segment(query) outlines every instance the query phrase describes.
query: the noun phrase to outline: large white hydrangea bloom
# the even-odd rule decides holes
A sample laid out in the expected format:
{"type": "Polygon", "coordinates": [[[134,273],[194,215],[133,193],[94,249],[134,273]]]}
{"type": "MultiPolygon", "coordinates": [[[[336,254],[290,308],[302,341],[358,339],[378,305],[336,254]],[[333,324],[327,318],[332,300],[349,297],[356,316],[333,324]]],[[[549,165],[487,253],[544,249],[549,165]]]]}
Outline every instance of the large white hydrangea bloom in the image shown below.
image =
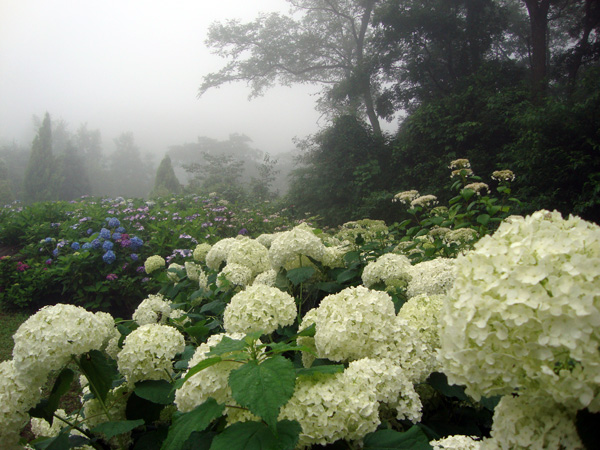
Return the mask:
{"type": "Polygon", "coordinates": [[[410,273],[411,277],[406,292],[408,299],[421,294],[432,295],[444,294],[448,292],[452,286],[455,277],[454,272],[454,266],[455,260],[447,258],[436,258],[436,259],[419,263],[411,267],[410,273]]]}
{"type": "Polygon", "coordinates": [[[432,446],[434,450],[481,450],[481,441],[475,437],[462,435],[452,435],[438,440],[430,441],[430,445],[432,446]]]}
{"type": "Polygon", "coordinates": [[[319,261],[322,260],[325,250],[325,246],[316,234],[306,226],[298,226],[290,230],[279,233],[273,240],[269,249],[269,257],[272,268],[276,270],[283,266],[287,269],[298,267],[302,256],[307,256],[319,261]]]}
{"type": "Polygon", "coordinates": [[[207,267],[213,270],[219,270],[221,264],[227,260],[227,256],[232,245],[236,242],[236,238],[226,238],[222,239],[213,245],[206,255],[205,259],[207,267]]]}
{"type": "Polygon", "coordinates": [[[72,355],[76,356],[92,350],[102,350],[114,334],[114,320],[108,313],[92,313],[81,307],[65,304],[58,304],[44,307],[24,322],[13,336],[15,344],[13,350],[13,358],[15,370],[22,376],[30,380],[36,380],[35,384],[42,384],[50,371],[60,369],[70,360],[72,355]]]}
{"type": "Polygon", "coordinates": [[[211,245],[205,242],[197,245],[193,252],[193,259],[198,262],[205,262],[206,257],[211,248],[211,245]]]}
{"type": "Polygon", "coordinates": [[[244,238],[236,241],[231,247],[227,255],[227,264],[237,264],[242,265],[250,269],[253,277],[260,273],[265,271],[270,268],[268,249],[258,241],[248,238],[244,238]]]}
{"type": "Polygon", "coordinates": [[[443,309],[441,320],[441,361],[451,383],[467,386],[467,392],[476,398],[516,392],[552,397],[557,403],[573,405],[577,409],[588,407],[593,411],[600,410],[600,254],[600,227],[572,216],[564,220],[558,212],[539,211],[529,216],[504,222],[492,236],[485,237],[476,244],[474,250],[457,259],[456,280],[443,309]]]}
{"type": "Polygon", "coordinates": [[[141,326],[130,333],[125,339],[122,350],[117,357],[118,369],[130,385],[142,380],[168,380],[173,373],[173,358],[185,349],[185,340],[183,335],[176,329],[170,326],[152,323],[141,326]]]}
{"type": "Polygon", "coordinates": [[[378,283],[384,283],[387,289],[394,287],[401,288],[406,286],[412,277],[411,273],[412,269],[409,259],[405,256],[393,253],[388,253],[379,257],[376,261],[372,261],[367,264],[363,271],[362,280],[365,286],[369,288],[378,283]]]}
{"type": "Polygon", "coordinates": [[[236,332],[245,334],[261,330],[266,334],[270,334],[282,326],[292,325],[297,315],[295,298],[277,288],[264,285],[252,285],[234,295],[225,309],[223,319],[226,332],[236,332]]]}
{"type": "Polygon", "coordinates": [[[486,439],[480,443],[480,450],[581,450],[585,448],[580,439],[575,424],[576,410],[571,410],[547,397],[532,397],[525,395],[515,397],[510,394],[502,397],[494,412],[491,438],[486,439]]]}
{"type": "Polygon", "coordinates": [[[132,315],[132,319],[140,325],[144,325],[154,323],[159,323],[164,324],[170,316],[172,311],[171,307],[172,301],[164,298],[163,294],[151,294],[140,303],[132,315]]]}

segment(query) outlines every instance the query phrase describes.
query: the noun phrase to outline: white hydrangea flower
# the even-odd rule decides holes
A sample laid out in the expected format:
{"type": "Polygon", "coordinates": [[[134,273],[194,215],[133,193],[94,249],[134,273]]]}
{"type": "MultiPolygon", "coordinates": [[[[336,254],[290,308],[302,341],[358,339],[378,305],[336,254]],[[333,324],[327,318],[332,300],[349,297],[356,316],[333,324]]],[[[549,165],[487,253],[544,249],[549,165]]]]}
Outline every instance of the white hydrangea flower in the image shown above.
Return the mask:
{"type": "Polygon", "coordinates": [[[517,396],[507,395],[502,397],[494,412],[491,437],[483,441],[480,446],[481,450],[494,450],[498,449],[515,450],[581,450],[585,448],[580,439],[575,424],[576,410],[571,410],[547,397],[532,397],[525,395],[517,396]]]}
{"type": "Polygon", "coordinates": [[[153,255],[146,259],[146,260],[144,265],[146,273],[149,274],[161,268],[165,267],[166,263],[165,259],[158,255],[153,255]]]}
{"type": "Polygon", "coordinates": [[[199,281],[199,273],[203,271],[202,270],[201,266],[195,263],[196,262],[186,261],[184,264],[184,266],[187,278],[192,281],[199,281]]]}
{"type": "Polygon", "coordinates": [[[170,269],[174,269],[178,271],[182,271],[185,270],[185,266],[175,263],[171,263],[168,267],[167,272],[167,276],[170,281],[174,283],[176,283],[180,281],[180,276],[176,272],[168,270],[170,269]]]}
{"type": "Polygon", "coordinates": [[[471,243],[476,240],[479,236],[477,231],[471,228],[460,228],[453,230],[449,231],[444,237],[444,242],[448,245],[455,244],[459,245],[467,243],[471,243]]]}
{"type": "Polygon", "coordinates": [[[263,233],[256,238],[257,241],[268,249],[270,248],[273,241],[279,233],[263,233]]]}
{"type": "Polygon", "coordinates": [[[235,244],[236,240],[235,238],[226,238],[219,241],[213,245],[206,255],[205,259],[207,267],[213,270],[219,270],[222,263],[226,262],[229,251],[232,245],[235,244]]]}
{"type": "Polygon", "coordinates": [[[169,380],[169,376],[173,374],[173,365],[172,361],[176,354],[183,352],[185,345],[184,336],[176,329],[170,326],[152,323],[143,325],[131,332],[124,340],[123,348],[117,358],[119,372],[124,376],[130,385],[142,380],[169,380]]]}
{"type": "Polygon", "coordinates": [[[297,313],[295,299],[291,295],[276,288],[263,285],[253,285],[234,295],[225,309],[223,317],[224,327],[227,332],[237,332],[245,334],[261,330],[266,334],[270,334],[282,326],[291,325],[295,320],[297,313]]]}
{"type": "Polygon", "coordinates": [[[211,245],[205,242],[197,245],[192,254],[193,258],[196,262],[205,262],[206,257],[211,248],[211,245]]]}
{"type": "MultiPolygon", "coordinates": [[[[41,436],[48,437],[57,437],[61,430],[67,426],[65,422],[55,417],[53,421],[52,425],[44,419],[40,418],[32,417],[30,422],[31,424],[31,431],[36,438],[41,436]]],[[[57,409],[54,414],[61,418],[71,421],[71,423],[75,422],[65,411],[64,409],[57,409]]],[[[82,433],[77,430],[71,430],[70,435],[82,435],[82,433]]]]}
{"type": "Polygon", "coordinates": [[[171,315],[171,307],[172,301],[164,298],[163,294],[151,294],[140,303],[132,315],[132,319],[140,325],[143,325],[155,323],[159,323],[164,324],[171,315]]]}
{"type": "Polygon", "coordinates": [[[416,198],[420,195],[418,191],[416,190],[408,190],[410,191],[405,191],[398,193],[393,197],[392,202],[400,202],[408,205],[409,204],[416,198]]]}
{"type": "Polygon", "coordinates": [[[473,436],[457,435],[452,436],[448,436],[442,439],[431,441],[430,440],[430,444],[434,450],[481,450],[481,441],[477,437],[473,436]]]}
{"type": "Polygon", "coordinates": [[[238,240],[231,246],[227,256],[227,264],[238,264],[247,267],[251,270],[253,277],[260,273],[270,269],[269,256],[269,252],[267,248],[259,242],[249,238],[244,239],[238,240]]]}
{"type": "MultiPolygon", "coordinates": [[[[90,395],[89,387],[83,388],[82,397],[83,415],[85,418],[85,425],[88,429],[92,429],[100,424],[111,421],[118,421],[127,420],[126,415],[126,410],[127,402],[133,391],[129,389],[128,384],[124,383],[108,391],[105,401],[105,406],[108,410],[108,414],[98,399],[90,395]]],[[[120,435],[112,438],[109,442],[113,444],[113,448],[128,448],[124,444],[130,441],[130,435],[120,435]]]]}
{"type": "Polygon", "coordinates": [[[29,420],[28,412],[30,408],[34,407],[41,397],[41,383],[35,384],[35,380],[30,380],[17,372],[15,369],[13,360],[0,362],[0,441],[7,449],[18,448],[17,444],[20,438],[20,432],[27,424],[29,420]]]}
{"type": "Polygon", "coordinates": [[[474,191],[478,196],[482,194],[483,193],[488,193],[489,191],[489,187],[486,183],[480,182],[473,182],[475,183],[470,183],[464,186],[464,189],[470,189],[474,191]]]}
{"type": "Polygon", "coordinates": [[[411,298],[402,306],[397,316],[406,320],[408,324],[415,332],[414,338],[416,338],[423,344],[421,347],[422,351],[421,358],[428,368],[427,372],[441,371],[440,366],[437,360],[437,354],[440,348],[439,325],[439,321],[443,304],[443,296],[439,295],[426,295],[422,294],[411,298]]]}
{"type": "Polygon", "coordinates": [[[362,379],[349,379],[341,373],[330,375],[319,375],[311,377],[303,376],[297,378],[294,394],[291,398],[281,409],[278,420],[295,420],[299,422],[302,428],[298,443],[298,447],[302,448],[317,444],[323,445],[335,442],[340,439],[345,439],[350,441],[362,439],[365,435],[376,430],[380,422],[379,415],[379,405],[376,394],[372,387],[362,379]]]}
{"type": "Polygon", "coordinates": [[[232,263],[226,265],[220,273],[218,274],[216,284],[219,287],[223,286],[223,282],[222,278],[224,278],[232,284],[236,286],[240,286],[242,287],[246,286],[252,282],[252,273],[251,269],[245,266],[238,264],[232,263]]]}
{"type": "Polygon", "coordinates": [[[348,383],[364,383],[366,389],[373,389],[378,402],[396,410],[398,420],[409,420],[414,423],[420,422],[422,414],[422,405],[419,396],[415,390],[414,385],[409,379],[403,369],[392,360],[385,358],[364,358],[350,363],[348,367],[343,373],[348,383]]]}
{"type": "Polygon", "coordinates": [[[530,216],[502,223],[494,235],[485,237],[475,245],[474,250],[458,258],[455,283],[444,306],[441,320],[441,361],[451,383],[467,386],[467,393],[475,397],[508,394],[517,391],[530,395],[549,396],[558,403],[572,405],[578,409],[588,407],[596,412],[600,407],[600,282],[600,227],[573,216],[563,220],[559,212],[539,211],[530,216]]]}
{"type": "MultiPolygon", "coordinates": [[[[209,398],[214,398],[219,404],[235,405],[228,382],[228,378],[231,370],[239,367],[240,363],[224,361],[213,365],[198,372],[192,376],[176,391],[175,398],[175,403],[179,411],[184,412],[189,412],[199,405],[203,403],[209,398]]],[[[226,336],[232,339],[240,339],[245,336],[242,334],[227,334],[224,333],[210,336],[206,343],[201,344],[196,350],[189,362],[189,367],[191,368],[209,357],[210,348],[216,345],[226,336]]],[[[183,376],[187,376],[187,371],[183,376]]]]}
{"type": "Polygon", "coordinates": [[[447,258],[438,258],[433,260],[421,262],[411,267],[410,272],[411,276],[406,293],[409,298],[422,294],[431,295],[438,295],[447,293],[452,286],[455,277],[454,272],[454,266],[455,260],[447,258]]]}
{"type": "Polygon", "coordinates": [[[36,379],[42,383],[50,371],[62,368],[71,359],[72,354],[76,356],[92,350],[102,350],[114,334],[114,321],[111,316],[106,313],[92,313],[81,307],[65,304],[57,304],[44,307],[24,322],[13,336],[15,344],[13,350],[14,367],[25,378],[36,379]]]}
{"type": "Polygon", "coordinates": [[[351,246],[351,250],[357,249],[356,240],[360,234],[366,243],[375,241],[378,242],[384,241],[388,238],[389,230],[384,221],[380,220],[364,219],[357,221],[352,221],[344,223],[336,235],[336,237],[342,241],[347,241],[351,246]]]}
{"type": "Polygon", "coordinates": [[[344,257],[348,252],[350,248],[347,244],[343,244],[345,245],[340,245],[328,247],[325,248],[322,260],[323,265],[330,268],[337,268],[345,266],[344,257]]]}
{"type": "Polygon", "coordinates": [[[315,313],[314,320],[316,327],[314,339],[319,357],[326,358],[336,361],[347,361],[372,356],[379,348],[387,343],[390,337],[390,330],[396,318],[394,306],[390,296],[385,292],[369,290],[363,286],[347,288],[336,294],[329,295],[322,300],[315,313]]]}
{"type": "Polygon", "coordinates": [[[514,173],[510,170],[506,169],[504,170],[494,171],[491,176],[491,178],[497,181],[505,181],[510,182],[514,181],[515,177],[514,173]]]}
{"type": "Polygon", "coordinates": [[[412,208],[419,207],[423,207],[435,205],[438,203],[437,197],[434,195],[428,194],[430,195],[423,195],[416,198],[411,201],[410,205],[412,208]]]}
{"type": "Polygon", "coordinates": [[[397,287],[399,288],[406,287],[407,283],[411,280],[411,275],[412,267],[408,258],[405,256],[393,253],[388,253],[379,257],[376,261],[372,261],[367,264],[363,271],[362,280],[365,286],[369,288],[378,283],[384,283],[387,288],[397,287]]]}
{"type": "Polygon", "coordinates": [[[308,256],[318,261],[322,260],[325,251],[325,247],[322,241],[310,230],[305,227],[298,226],[290,230],[279,233],[272,242],[269,251],[269,257],[272,268],[276,270],[282,267],[288,268],[297,266],[301,256],[308,256]]]}
{"type": "Polygon", "coordinates": [[[275,286],[277,276],[277,272],[273,269],[268,270],[263,272],[257,275],[253,282],[253,285],[258,285],[275,286]]]}

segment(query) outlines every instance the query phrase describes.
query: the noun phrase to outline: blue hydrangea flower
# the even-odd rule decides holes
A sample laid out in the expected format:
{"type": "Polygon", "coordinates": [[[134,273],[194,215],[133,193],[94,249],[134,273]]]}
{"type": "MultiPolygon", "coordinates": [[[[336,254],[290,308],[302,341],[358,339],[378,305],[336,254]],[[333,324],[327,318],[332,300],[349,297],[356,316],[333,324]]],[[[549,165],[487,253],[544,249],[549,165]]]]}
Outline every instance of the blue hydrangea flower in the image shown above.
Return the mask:
{"type": "Polygon", "coordinates": [[[92,228],[90,228],[87,230],[87,234],[88,236],[92,234],[94,233],[92,232],[94,232],[92,228]]]}
{"type": "Polygon", "coordinates": [[[132,253],[130,256],[130,257],[133,261],[137,261],[139,258],[139,257],[136,253],[132,253]]]}
{"type": "Polygon", "coordinates": [[[52,238],[50,237],[46,237],[45,240],[46,243],[52,243],[52,238]]]}
{"type": "Polygon", "coordinates": [[[120,226],[120,221],[116,218],[109,218],[108,221],[108,226],[111,228],[116,228],[120,226]]]}
{"type": "Polygon", "coordinates": [[[59,253],[59,250],[58,249],[54,249],[52,253],[54,257],[57,257],[59,253]]]}
{"type": "Polygon", "coordinates": [[[115,231],[119,233],[121,233],[121,234],[126,232],[126,229],[124,227],[120,226],[115,230],[115,231]]]}
{"type": "Polygon", "coordinates": [[[140,238],[135,236],[130,239],[131,243],[130,247],[132,250],[136,250],[142,247],[143,243],[143,240],[140,238]]]}
{"type": "Polygon", "coordinates": [[[105,241],[102,246],[103,250],[107,251],[112,250],[114,246],[113,242],[109,241],[105,241]]]}
{"type": "Polygon", "coordinates": [[[116,260],[116,256],[114,252],[112,250],[108,250],[103,256],[103,259],[106,264],[111,264],[116,260]]]}
{"type": "Polygon", "coordinates": [[[99,239],[94,239],[92,242],[92,246],[94,249],[98,249],[102,247],[102,241],[99,239]]]}
{"type": "Polygon", "coordinates": [[[71,248],[74,250],[79,250],[80,248],[80,244],[78,242],[74,242],[71,244],[71,248]]]}
{"type": "Polygon", "coordinates": [[[122,235],[120,234],[122,233],[114,232],[112,236],[112,237],[113,240],[117,240],[121,239],[122,235]]]}
{"type": "Polygon", "coordinates": [[[105,228],[102,228],[100,232],[100,237],[106,240],[110,239],[111,234],[109,230],[105,228]]]}
{"type": "Polygon", "coordinates": [[[84,250],[88,250],[88,249],[92,248],[92,244],[88,242],[87,242],[83,244],[81,248],[84,250]]]}

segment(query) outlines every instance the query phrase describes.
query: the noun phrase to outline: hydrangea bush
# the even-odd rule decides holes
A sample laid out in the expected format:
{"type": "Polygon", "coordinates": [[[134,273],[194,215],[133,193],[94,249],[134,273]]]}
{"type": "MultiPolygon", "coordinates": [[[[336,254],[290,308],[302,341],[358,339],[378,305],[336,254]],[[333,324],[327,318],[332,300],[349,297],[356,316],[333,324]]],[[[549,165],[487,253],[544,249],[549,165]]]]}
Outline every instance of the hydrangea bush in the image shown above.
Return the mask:
{"type": "MultiPolygon", "coordinates": [[[[212,244],[201,242],[175,258],[156,253],[139,263],[160,290],[147,294],[127,321],[62,303],[41,309],[17,330],[12,360],[0,364],[0,440],[9,449],[25,446],[19,432],[30,422],[37,439],[29,444],[35,448],[155,449],[172,450],[188,448],[235,449],[355,448],[442,449],[592,449],[582,417],[595,419],[600,395],[597,328],[600,323],[600,228],[575,217],[563,218],[557,212],[540,211],[530,216],[506,218],[494,233],[464,218],[462,229],[453,220],[449,231],[469,230],[486,236],[475,242],[420,240],[434,229],[426,224],[417,232],[405,233],[397,227],[384,228],[378,221],[358,221],[327,233],[305,224],[256,236],[227,237],[212,244]],[[58,401],[75,379],[75,368],[80,374],[81,409],[60,411],[58,401]],[[48,376],[58,373],[55,384],[44,400],[41,391],[48,376]]],[[[416,193],[405,193],[397,199],[418,208],[439,207],[416,193]]],[[[464,185],[474,183],[465,160],[458,160],[451,167],[464,185]]],[[[473,185],[464,189],[484,198],[488,191],[473,185]]],[[[449,220],[444,211],[426,217],[449,220]]],[[[496,176],[506,183],[512,179],[504,172],[496,176]]]]}

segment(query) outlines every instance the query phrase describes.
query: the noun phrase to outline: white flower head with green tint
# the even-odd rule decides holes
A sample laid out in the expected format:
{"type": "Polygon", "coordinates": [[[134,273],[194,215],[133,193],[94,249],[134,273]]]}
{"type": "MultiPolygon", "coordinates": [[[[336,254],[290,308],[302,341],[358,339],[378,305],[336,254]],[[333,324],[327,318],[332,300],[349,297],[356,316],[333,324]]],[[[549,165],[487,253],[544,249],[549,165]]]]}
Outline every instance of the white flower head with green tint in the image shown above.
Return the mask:
{"type": "Polygon", "coordinates": [[[269,251],[269,258],[272,268],[276,270],[283,266],[288,267],[293,267],[299,263],[302,256],[306,256],[314,259],[318,261],[322,260],[325,250],[325,246],[319,237],[314,234],[314,232],[307,227],[297,226],[291,230],[279,233],[272,242],[269,251]]]}
{"type": "Polygon", "coordinates": [[[193,258],[196,262],[205,262],[206,257],[211,248],[211,245],[205,242],[197,245],[194,250],[192,254],[193,258]]]}
{"type": "Polygon", "coordinates": [[[376,261],[372,261],[367,264],[363,270],[362,279],[365,286],[369,288],[379,283],[384,283],[387,288],[401,288],[406,287],[412,277],[411,273],[412,267],[409,260],[406,256],[393,253],[388,253],[379,257],[376,261]]]}
{"type": "Polygon", "coordinates": [[[464,186],[464,189],[469,189],[474,191],[478,196],[482,194],[487,194],[489,191],[489,187],[486,183],[480,182],[473,182],[475,183],[470,183],[464,186]]]}
{"type": "Polygon", "coordinates": [[[263,285],[252,285],[234,295],[225,309],[223,319],[225,331],[230,333],[235,332],[247,334],[252,332],[261,331],[266,334],[270,334],[280,327],[290,325],[294,322],[297,312],[295,300],[291,295],[276,288],[263,285]]]}
{"type": "Polygon", "coordinates": [[[226,280],[230,283],[235,286],[239,286],[244,287],[252,282],[252,270],[245,266],[238,264],[232,263],[226,265],[220,273],[218,274],[216,284],[218,287],[222,287],[224,284],[224,280],[226,280]]]}
{"type": "Polygon", "coordinates": [[[164,297],[162,294],[151,294],[140,303],[132,315],[132,319],[139,325],[143,325],[155,323],[159,323],[164,324],[170,316],[172,311],[171,306],[172,302],[164,297]]]}
{"type": "Polygon", "coordinates": [[[222,239],[213,245],[206,255],[205,259],[207,267],[213,270],[219,270],[222,264],[227,261],[227,256],[232,245],[236,242],[236,238],[226,238],[222,239]]]}
{"type": "Polygon", "coordinates": [[[200,272],[202,272],[202,269],[200,265],[194,262],[188,261],[184,262],[184,267],[186,275],[189,280],[198,282],[199,280],[200,272]]]}
{"type": "Polygon", "coordinates": [[[370,242],[383,242],[389,237],[389,229],[383,220],[362,219],[357,221],[352,221],[344,223],[336,235],[336,237],[341,241],[346,242],[351,246],[350,250],[358,248],[356,241],[359,236],[367,243],[370,242]]]}
{"type": "Polygon", "coordinates": [[[390,338],[390,332],[396,317],[394,306],[390,296],[385,292],[370,290],[363,286],[347,288],[336,294],[329,295],[322,300],[313,317],[316,329],[314,338],[318,356],[336,361],[349,361],[374,355],[380,347],[385,346],[390,338]]]}
{"type": "Polygon", "coordinates": [[[449,168],[452,169],[467,169],[471,167],[470,162],[468,159],[464,158],[460,158],[450,162],[449,168]]]}
{"type": "Polygon", "coordinates": [[[416,198],[411,201],[410,205],[412,208],[419,207],[426,207],[436,205],[438,202],[437,197],[434,195],[423,195],[416,198]]]}
{"type": "Polygon", "coordinates": [[[510,170],[506,169],[504,170],[494,171],[492,174],[491,178],[497,181],[511,182],[514,181],[515,177],[514,173],[510,170]]]}
{"type": "Polygon", "coordinates": [[[516,391],[553,398],[557,403],[600,411],[600,332],[600,227],[573,216],[564,220],[558,212],[539,211],[525,218],[516,217],[509,222],[503,222],[495,233],[480,240],[471,252],[457,258],[455,282],[443,309],[441,324],[441,361],[451,383],[467,385],[467,393],[475,397],[510,394],[516,391]]]}
{"type": "Polygon", "coordinates": [[[13,351],[13,359],[16,370],[26,378],[33,379],[44,379],[50,371],[62,368],[73,356],[77,356],[92,350],[102,350],[113,335],[114,329],[114,321],[111,316],[106,313],[92,313],[81,307],[65,304],[59,304],[44,307],[24,322],[13,336],[15,344],[13,351]]]}
{"type": "Polygon", "coordinates": [[[410,298],[420,294],[433,295],[446,294],[452,286],[455,278],[454,269],[455,260],[447,258],[438,258],[433,260],[422,262],[410,267],[411,280],[408,284],[406,295],[410,298]]]}
{"type": "Polygon", "coordinates": [[[146,273],[149,274],[155,271],[164,267],[165,267],[166,263],[165,259],[158,255],[153,255],[146,259],[144,266],[145,268],[146,273]]]}
{"type": "Polygon", "coordinates": [[[185,267],[182,265],[175,263],[171,263],[168,267],[167,272],[167,276],[170,281],[174,283],[176,283],[180,281],[181,280],[180,275],[176,272],[181,271],[185,271],[185,267]]]}
{"type": "Polygon", "coordinates": [[[421,194],[416,190],[409,190],[407,191],[400,192],[395,195],[392,200],[394,202],[400,202],[404,204],[408,205],[421,194]]]}
{"type": "Polygon", "coordinates": [[[256,238],[257,241],[268,249],[269,249],[273,241],[279,233],[263,233],[256,238]]]}
{"type": "Polygon", "coordinates": [[[475,436],[456,435],[452,435],[438,440],[430,441],[430,445],[432,446],[434,450],[481,450],[481,440],[475,436]]]}
{"type": "Polygon", "coordinates": [[[259,242],[249,238],[238,240],[231,246],[227,256],[227,264],[238,264],[249,268],[252,273],[252,277],[270,268],[269,256],[269,252],[267,248],[259,242]]]}
{"type": "Polygon", "coordinates": [[[525,395],[516,396],[504,395],[494,410],[493,423],[491,433],[491,437],[483,441],[480,448],[484,450],[506,449],[525,450],[567,449],[572,450],[581,450],[585,448],[580,439],[575,424],[577,410],[570,410],[563,405],[553,402],[549,397],[532,397],[525,395]]]}
{"type": "Polygon", "coordinates": [[[258,285],[275,286],[277,277],[277,273],[274,269],[270,269],[257,275],[252,284],[253,285],[258,285]]]}
{"type": "Polygon", "coordinates": [[[173,373],[173,358],[184,350],[185,342],[184,336],[176,329],[170,326],[158,324],[147,324],[141,326],[130,333],[125,339],[122,349],[117,358],[119,372],[124,376],[130,385],[143,380],[169,380],[173,373]]]}
{"type": "Polygon", "coordinates": [[[457,245],[461,245],[471,243],[475,241],[479,236],[478,232],[474,229],[465,227],[449,231],[444,237],[444,242],[448,245],[456,244],[457,245]]]}

